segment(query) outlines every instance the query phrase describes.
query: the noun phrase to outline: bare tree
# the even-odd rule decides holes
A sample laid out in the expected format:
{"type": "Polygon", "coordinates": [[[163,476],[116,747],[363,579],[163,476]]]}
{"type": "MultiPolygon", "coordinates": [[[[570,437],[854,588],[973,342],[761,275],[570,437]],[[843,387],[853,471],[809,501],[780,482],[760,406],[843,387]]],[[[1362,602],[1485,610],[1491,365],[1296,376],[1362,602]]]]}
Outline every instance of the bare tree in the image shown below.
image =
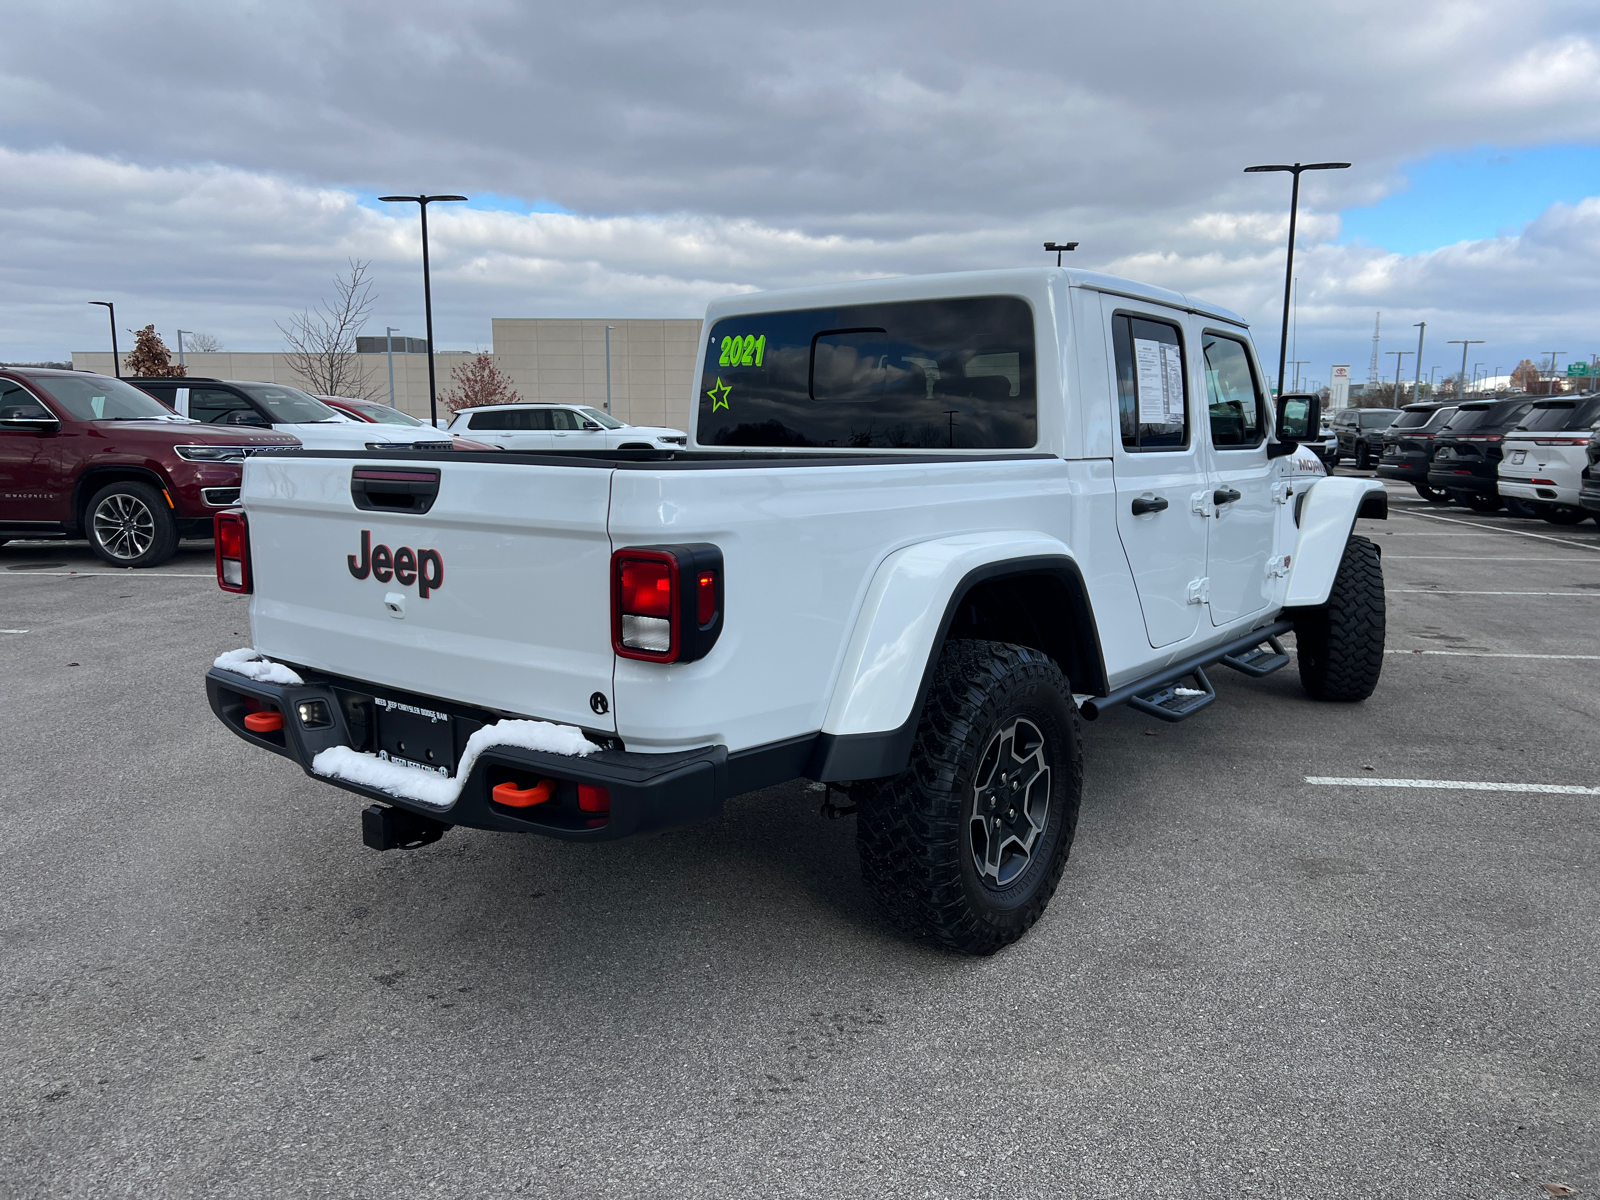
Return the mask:
{"type": "Polygon", "coordinates": [[[309,384],[309,390],[317,394],[377,399],[376,388],[355,353],[356,339],[374,303],[368,272],[369,263],[351,258],[348,274],[334,277],[336,296],[332,301],[324,300],[316,310],[304,310],[291,316],[287,327],[278,324],[289,346],[288,365],[309,384]]]}
{"type": "Polygon", "coordinates": [[[215,353],[222,352],[224,348],[218,337],[208,333],[184,331],[187,339],[185,347],[186,352],[201,353],[215,353]]]}
{"type": "Polygon", "coordinates": [[[466,408],[495,404],[518,403],[522,399],[514,389],[511,379],[494,365],[490,354],[480,353],[453,369],[450,389],[438,398],[453,412],[466,408]]]}

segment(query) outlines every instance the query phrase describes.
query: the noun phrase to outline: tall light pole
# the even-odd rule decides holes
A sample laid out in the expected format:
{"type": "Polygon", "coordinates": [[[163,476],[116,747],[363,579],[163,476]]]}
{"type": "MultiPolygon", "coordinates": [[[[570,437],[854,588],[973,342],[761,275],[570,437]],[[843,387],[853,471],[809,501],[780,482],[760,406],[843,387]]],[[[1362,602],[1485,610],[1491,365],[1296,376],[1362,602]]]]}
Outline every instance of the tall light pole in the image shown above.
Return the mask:
{"type": "Polygon", "coordinates": [[[178,341],[178,348],[179,366],[185,365],[183,337],[186,332],[191,333],[194,331],[185,331],[180,328],[176,330],[178,341]]]}
{"type": "Polygon", "coordinates": [[[97,301],[92,301],[91,304],[107,307],[110,321],[113,356],[114,376],[120,380],[120,356],[117,341],[114,307],[113,302],[97,301]]]}
{"type": "Polygon", "coordinates": [[[1461,371],[1458,381],[1458,394],[1461,399],[1465,399],[1467,363],[1469,348],[1471,344],[1484,344],[1484,339],[1450,339],[1447,344],[1459,344],[1463,345],[1461,371]]]}
{"type": "MultiPolygon", "coordinates": [[[[1309,364],[1310,360],[1290,360],[1288,365],[1295,367],[1295,374],[1294,378],[1295,386],[1294,391],[1300,391],[1300,372],[1299,368],[1309,364]]],[[[1280,392],[1285,394],[1288,390],[1282,387],[1282,381],[1280,378],[1280,392]]]]}
{"type": "Polygon", "coordinates": [[[1245,169],[1245,173],[1288,172],[1293,175],[1293,181],[1283,308],[1283,319],[1280,340],[1280,357],[1278,374],[1279,394],[1283,393],[1283,379],[1285,370],[1293,277],[1293,266],[1300,174],[1305,171],[1314,170],[1345,169],[1351,167],[1350,163],[1327,162],[1323,163],[1285,165],[1281,164],[1257,165],[1245,169]]]}
{"type": "Polygon", "coordinates": [[[615,327],[610,325],[605,325],[606,410],[607,415],[612,415],[611,377],[610,334],[615,327]]]}
{"type": "Polygon", "coordinates": [[[1419,337],[1418,348],[1416,352],[1415,365],[1416,372],[1413,393],[1413,402],[1420,401],[1420,386],[1421,368],[1426,322],[1419,322],[1415,324],[1419,329],[1419,337]]]}
{"type": "Polygon", "coordinates": [[[390,393],[390,408],[396,407],[393,361],[392,352],[392,334],[396,327],[385,327],[386,349],[388,364],[389,389],[390,393]]]}
{"type": "Polygon", "coordinates": [[[1395,407],[1398,407],[1398,402],[1400,397],[1401,381],[1401,371],[1404,357],[1409,356],[1414,352],[1406,351],[1391,351],[1387,354],[1397,356],[1396,384],[1395,389],[1395,407]]]}
{"type": "Polygon", "coordinates": [[[1062,265],[1061,254],[1073,251],[1078,247],[1079,243],[1075,241],[1059,244],[1053,241],[1047,241],[1043,245],[1046,252],[1055,252],[1057,256],[1057,267],[1062,265]]]}
{"type": "Polygon", "coordinates": [[[458,195],[432,195],[421,194],[414,196],[389,196],[379,197],[380,202],[418,202],[420,212],[424,287],[428,374],[430,397],[430,423],[437,428],[437,407],[431,303],[431,289],[429,259],[429,244],[426,215],[427,204],[434,202],[464,202],[469,198],[458,195]]]}
{"type": "Polygon", "coordinates": [[[1541,353],[1550,355],[1550,368],[1551,390],[1548,394],[1555,394],[1554,389],[1554,385],[1556,365],[1556,359],[1558,355],[1564,355],[1569,352],[1562,350],[1560,351],[1545,351],[1541,353]]]}
{"type": "Polygon", "coordinates": [[[1443,368],[1437,365],[1430,370],[1430,396],[1436,393],[1435,377],[1438,371],[1443,368]]]}

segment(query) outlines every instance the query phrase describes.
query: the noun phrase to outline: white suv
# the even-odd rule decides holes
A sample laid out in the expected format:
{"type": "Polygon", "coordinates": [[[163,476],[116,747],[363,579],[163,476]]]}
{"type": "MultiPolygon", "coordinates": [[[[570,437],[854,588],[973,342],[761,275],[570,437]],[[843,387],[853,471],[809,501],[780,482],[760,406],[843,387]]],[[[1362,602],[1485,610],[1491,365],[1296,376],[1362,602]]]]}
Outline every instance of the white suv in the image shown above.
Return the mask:
{"type": "Polygon", "coordinates": [[[453,435],[464,435],[508,450],[647,449],[674,449],[684,447],[688,438],[684,431],[665,427],[644,427],[628,425],[599,410],[588,406],[541,403],[521,403],[475,407],[457,412],[447,429],[453,435]]]}
{"type": "Polygon", "coordinates": [[[1579,524],[1588,514],[1580,505],[1581,473],[1587,464],[1586,449],[1592,431],[1600,424],[1600,397],[1543,400],[1535,404],[1518,427],[1504,436],[1497,486],[1500,496],[1528,501],[1543,519],[1559,525],[1579,524]]]}

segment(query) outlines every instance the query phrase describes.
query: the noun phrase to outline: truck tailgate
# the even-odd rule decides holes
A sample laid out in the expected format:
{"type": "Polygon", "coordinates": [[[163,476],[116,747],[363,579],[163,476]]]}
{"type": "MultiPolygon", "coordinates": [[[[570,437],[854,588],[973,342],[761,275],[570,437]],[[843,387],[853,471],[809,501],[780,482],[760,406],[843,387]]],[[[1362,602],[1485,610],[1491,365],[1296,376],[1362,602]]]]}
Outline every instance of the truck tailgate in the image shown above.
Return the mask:
{"type": "Polygon", "coordinates": [[[386,460],[331,458],[252,459],[246,464],[241,498],[248,517],[255,591],[251,606],[254,646],[271,657],[389,687],[604,730],[614,730],[614,717],[593,712],[589,697],[612,693],[607,522],[611,469],[515,463],[386,460]],[[354,473],[419,471],[439,471],[437,493],[425,513],[359,509],[351,491],[354,473]]]}

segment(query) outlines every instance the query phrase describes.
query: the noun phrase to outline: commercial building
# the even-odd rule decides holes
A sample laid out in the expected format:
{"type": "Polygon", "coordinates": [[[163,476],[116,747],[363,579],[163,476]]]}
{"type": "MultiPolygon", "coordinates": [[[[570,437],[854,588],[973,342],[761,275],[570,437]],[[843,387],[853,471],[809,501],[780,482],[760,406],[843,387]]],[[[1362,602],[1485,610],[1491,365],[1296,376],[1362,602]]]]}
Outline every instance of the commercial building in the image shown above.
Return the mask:
{"type": "MultiPolygon", "coordinates": [[[[492,320],[492,359],[524,400],[605,405],[607,390],[607,327],[611,326],[609,364],[613,415],[629,423],[687,428],[694,385],[692,373],[702,326],[700,319],[585,319],[496,318],[492,320]]],[[[185,364],[190,375],[307,385],[284,353],[185,353],[185,364]]],[[[428,409],[427,359],[423,340],[398,336],[393,339],[394,395],[397,408],[426,420],[428,409]]],[[[368,384],[365,394],[374,400],[389,400],[389,361],[383,337],[360,337],[356,357],[368,384]]],[[[435,369],[440,397],[450,390],[452,371],[468,362],[472,352],[435,352],[435,369]]],[[[112,355],[107,351],[73,352],[73,368],[112,374],[112,355]]]]}

